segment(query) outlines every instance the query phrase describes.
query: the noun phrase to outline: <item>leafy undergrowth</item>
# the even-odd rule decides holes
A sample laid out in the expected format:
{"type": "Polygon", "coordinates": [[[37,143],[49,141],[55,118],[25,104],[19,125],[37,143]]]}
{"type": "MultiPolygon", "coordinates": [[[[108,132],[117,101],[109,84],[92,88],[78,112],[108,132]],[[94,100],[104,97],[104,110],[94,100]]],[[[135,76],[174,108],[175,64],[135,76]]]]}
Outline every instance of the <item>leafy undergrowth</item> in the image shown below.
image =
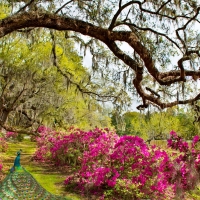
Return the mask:
{"type": "Polygon", "coordinates": [[[64,187],[63,183],[67,175],[63,173],[53,166],[41,163],[35,162],[31,159],[36,149],[36,145],[35,142],[31,142],[27,139],[22,142],[16,143],[8,143],[8,148],[6,152],[1,152],[1,157],[3,161],[4,166],[3,167],[3,173],[0,174],[0,181],[2,181],[9,172],[9,169],[13,166],[14,160],[16,156],[16,152],[20,149],[22,149],[21,161],[21,165],[29,172],[30,172],[40,185],[48,191],[52,193],[60,196],[64,196],[73,199],[71,200],[76,200],[85,199],[80,196],[66,191],[65,187],[64,187]]]}

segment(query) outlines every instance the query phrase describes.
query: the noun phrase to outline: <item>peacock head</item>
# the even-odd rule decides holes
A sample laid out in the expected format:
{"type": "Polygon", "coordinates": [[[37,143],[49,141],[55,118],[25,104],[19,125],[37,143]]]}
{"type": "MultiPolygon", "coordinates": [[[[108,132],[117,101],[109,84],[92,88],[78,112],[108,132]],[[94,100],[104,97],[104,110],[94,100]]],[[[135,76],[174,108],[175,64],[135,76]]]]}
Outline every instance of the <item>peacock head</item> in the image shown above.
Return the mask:
{"type": "Polygon", "coordinates": [[[22,149],[20,149],[17,153],[17,155],[20,155],[22,151],[22,149]]]}

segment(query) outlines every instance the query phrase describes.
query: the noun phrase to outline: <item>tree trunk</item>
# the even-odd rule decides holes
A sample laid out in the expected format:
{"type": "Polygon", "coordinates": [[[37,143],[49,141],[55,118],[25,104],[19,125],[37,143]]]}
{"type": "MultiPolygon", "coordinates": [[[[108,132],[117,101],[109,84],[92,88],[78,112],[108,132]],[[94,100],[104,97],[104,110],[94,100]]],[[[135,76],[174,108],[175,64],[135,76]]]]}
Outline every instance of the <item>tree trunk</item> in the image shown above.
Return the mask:
{"type": "Polygon", "coordinates": [[[1,109],[0,116],[0,124],[1,126],[5,125],[6,122],[8,118],[8,116],[10,112],[10,111],[3,109],[2,111],[1,109]]]}

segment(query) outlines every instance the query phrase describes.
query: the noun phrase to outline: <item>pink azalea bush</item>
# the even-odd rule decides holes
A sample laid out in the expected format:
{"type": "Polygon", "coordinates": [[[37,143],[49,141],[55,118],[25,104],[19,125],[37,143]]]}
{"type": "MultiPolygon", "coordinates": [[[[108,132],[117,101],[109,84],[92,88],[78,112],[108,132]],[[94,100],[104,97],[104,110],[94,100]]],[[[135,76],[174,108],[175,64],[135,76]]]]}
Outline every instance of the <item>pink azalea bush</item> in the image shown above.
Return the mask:
{"type": "Polygon", "coordinates": [[[116,133],[107,129],[96,129],[86,132],[79,129],[70,128],[67,134],[62,132],[57,132],[44,127],[39,129],[40,135],[37,139],[38,149],[35,154],[35,159],[46,162],[51,162],[59,166],[70,166],[74,169],[74,173],[66,178],[65,182],[66,186],[70,186],[71,184],[84,193],[93,192],[102,194],[101,199],[130,199],[140,199],[144,198],[157,199],[174,199],[175,196],[184,197],[184,191],[193,189],[199,180],[200,168],[200,153],[197,147],[200,137],[195,135],[191,145],[186,142],[173,131],[170,134],[170,138],[167,145],[173,150],[167,152],[157,147],[147,145],[142,139],[137,136],[123,136],[119,137],[116,133]]]}
{"type": "Polygon", "coordinates": [[[61,138],[63,134],[61,132],[57,132],[52,130],[51,129],[44,126],[42,126],[38,128],[39,137],[36,137],[35,139],[39,148],[37,148],[39,149],[35,152],[34,159],[39,161],[42,162],[53,160],[54,159],[50,157],[51,151],[50,151],[51,149],[54,145],[54,141],[59,141],[61,138]]]}
{"type": "Polygon", "coordinates": [[[89,144],[91,143],[102,134],[106,135],[110,135],[110,138],[114,137],[118,137],[117,135],[112,132],[111,132],[107,129],[104,130],[104,132],[98,128],[92,131],[90,131],[86,132],[79,129],[75,129],[72,127],[69,129],[67,134],[63,132],[60,132],[54,131],[43,127],[38,129],[40,136],[36,138],[37,144],[39,148],[38,149],[35,153],[34,159],[42,161],[49,161],[53,162],[57,165],[81,165],[81,158],[83,157],[83,153],[87,151],[89,148],[89,144]]]}
{"type": "Polygon", "coordinates": [[[165,199],[168,197],[173,197],[173,184],[168,183],[166,177],[171,173],[166,164],[169,160],[169,158],[166,152],[153,148],[149,148],[142,139],[136,136],[122,136],[117,139],[114,145],[111,143],[106,143],[107,139],[99,137],[95,144],[91,144],[89,150],[84,153],[80,170],[75,174],[66,178],[65,184],[69,184],[76,180],[78,184],[78,188],[82,190],[88,190],[92,186],[96,188],[106,188],[106,191],[110,191],[104,193],[105,198],[110,199],[114,196],[116,196],[120,199],[154,198],[165,199]]]}
{"type": "Polygon", "coordinates": [[[181,192],[185,190],[189,190],[194,189],[194,188],[198,182],[200,177],[200,151],[197,147],[199,140],[200,142],[200,137],[198,136],[194,136],[191,145],[190,145],[179,136],[174,131],[170,131],[170,138],[168,141],[168,146],[173,149],[177,151],[178,151],[177,155],[173,161],[174,165],[174,169],[172,171],[172,181],[177,183],[175,185],[176,192],[180,191],[181,192]]]}

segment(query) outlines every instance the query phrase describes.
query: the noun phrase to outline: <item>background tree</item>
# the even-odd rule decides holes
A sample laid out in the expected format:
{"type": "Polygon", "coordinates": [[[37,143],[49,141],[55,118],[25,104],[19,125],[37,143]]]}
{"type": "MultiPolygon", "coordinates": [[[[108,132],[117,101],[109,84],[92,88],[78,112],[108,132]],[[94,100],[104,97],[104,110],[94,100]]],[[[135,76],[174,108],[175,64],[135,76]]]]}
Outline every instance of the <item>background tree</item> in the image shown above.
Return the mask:
{"type": "Polygon", "coordinates": [[[138,132],[140,131],[135,129],[137,128],[133,125],[136,123],[140,123],[141,119],[144,116],[137,112],[126,112],[122,115],[114,111],[113,111],[111,115],[111,122],[112,124],[115,128],[118,135],[140,135],[141,137],[141,132],[138,132]]]}
{"type": "Polygon", "coordinates": [[[122,115],[117,115],[117,113],[113,111],[111,118],[111,124],[115,127],[116,131],[119,135],[137,135],[141,137],[149,142],[152,140],[164,140],[168,139],[171,130],[178,132],[180,136],[190,141],[194,136],[199,134],[199,122],[195,123],[194,119],[195,120],[193,108],[189,107],[188,106],[188,110],[184,109],[169,108],[163,111],[149,111],[145,113],[143,112],[126,112],[122,115]],[[123,124],[123,129],[121,128],[123,124]]]}
{"type": "MultiPolygon", "coordinates": [[[[27,37],[20,33],[14,34],[12,38],[10,37],[3,38],[0,43],[0,50],[1,68],[0,75],[1,79],[0,92],[1,97],[0,116],[0,125],[8,130],[13,130],[13,128],[34,129],[35,131],[39,125],[44,123],[50,126],[53,124],[58,127],[78,126],[82,128],[89,128],[97,126],[110,126],[109,118],[103,115],[104,110],[97,101],[89,97],[90,96],[83,97],[83,93],[78,90],[90,91],[85,87],[90,87],[95,84],[90,81],[88,71],[82,66],[81,59],[73,49],[73,43],[68,42],[65,49],[62,48],[57,45],[55,51],[57,55],[57,61],[59,64],[59,69],[55,66],[54,66],[51,58],[53,45],[51,35],[45,31],[41,30],[36,30],[41,32],[39,37],[35,34],[27,35],[27,37]],[[68,74],[67,79],[63,74],[68,74]]],[[[21,130],[17,129],[18,132],[26,132],[27,130],[21,130]]],[[[58,40],[57,44],[59,44],[59,33],[57,33],[58,40]]],[[[94,88],[92,88],[91,92],[95,92],[94,88]]]]}
{"type": "Polygon", "coordinates": [[[178,114],[177,112],[177,117],[179,120],[179,125],[180,127],[179,132],[181,133],[180,135],[186,139],[190,139],[196,135],[199,135],[200,128],[199,124],[200,126],[199,122],[195,122],[195,116],[194,107],[193,109],[190,105],[187,110],[179,110],[178,114]]]}

